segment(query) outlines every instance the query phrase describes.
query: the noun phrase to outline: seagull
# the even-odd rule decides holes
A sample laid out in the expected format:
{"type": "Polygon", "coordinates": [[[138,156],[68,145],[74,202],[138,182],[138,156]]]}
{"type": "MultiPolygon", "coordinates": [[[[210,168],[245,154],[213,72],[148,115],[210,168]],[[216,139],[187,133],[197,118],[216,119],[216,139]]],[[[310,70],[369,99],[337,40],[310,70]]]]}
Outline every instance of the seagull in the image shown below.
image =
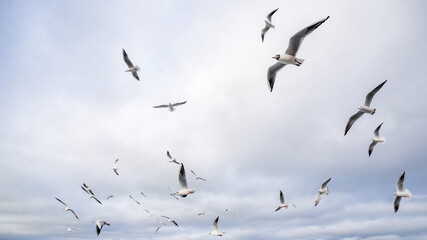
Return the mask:
{"type": "Polygon", "coordinates": [[[72,209],[68,207],[68,205],[59,199],[57,197],[56,200],[57,200],[63,204],[64,206],[65,204],[65,209],[63,210],[67,211],[71,211],[78,220],[80,221],[79,217],[78,217],[72,209]]]}
{"type": "Polygon", "coordinates": [[[175,108],[174,107],[185,104],[188,101],[183,101],[185,102],[180,102],[172,104],[171,105],[170,101],[168,105],[163,105],[153,106],[153,108],[169,108],[170,113],[171,112],[175,111],[175,108]]]}
{"type": "Polygon", "coordinates": [[[193,189],[189,189],[187,183],[185,171],[184,166],[181,162],[181,166],[179,174],[179,182],[181,187],[179,191],[173,194],[174,195],[178,195],[182,197],[186,197],[188,194],[192,194],[197,190],[193,189]]]}
{"type": "Polygon", "coordinates": [[[158,234],[158,230],[161,228],[159,227],[155,230],[155,234],[158,234]]]}
{"type": "Polygon", "coordinates": [[[143,197],[147,197],[142,191],[141,194],[143,197]]]}
{"type": "Polygon", "coordinates": [[[219,236],[223,236],[224,232],[219,232],[218,228],[218,224],[219,216],[214,220],[213,225],[213,231],[209,233],[210,235],[219,236]]]}
{"type": "Polygon", "coordinates": [[[179,227],[177,223],[172,219],[166,216],[161,216],[168,219],[168,221],[174,224],[178,227],[179,227]]]}
{"type": "Polygon", "coordinates": [[[143,209],[147,212],[147,215],[148,217],[152,217],[152,215],[147,209],[143,209]]]}
{"type": "Polygon", "coordinates": [[[373,150],[376,144],[379,142],[382,144],[385,142],[385,138],[384,137],[380,137],[379,135],[379,131],[383,123],[382,123],[375,129],[374,134],[374,139],[373,137],[372,142],[369,146],[369,150],[368,151],[369,157],[370,157],[373,150]]]}
{"type": "Polygon", "coordinates": [[[271,28],[275,29],[275,26],[271,23],[271,19],[272,15],[280,8],[278,8],[274,10],[267,15],[267,20],[265,20],[265,26],[262,30],[261,35],[262,39],[262,43],[264,41],[264,37],[267,31],[271,28]]]}
{"type": "Polygon", "coordinates": [[[113,170],[116,174],[117,175],[119,176],[118,172],[117,169],[118,171],[117,163],[119,159],[116,159],[112,168],[113,170]]]}
{"type": "Polygon", "coordinates": [[[102,203],[94,196],[92,190],[91,192],[90,188],[87,188],[87,186],[85,187],[81,186],[82,189],[87,193],[88,193],[90,199],[91,198],[95,199],[98,203],[102,205],[102,203]],[[86,189],[90,189],[88,190],[86,189]]]}
{"type": "Polygon", "coordinates": [[[224,208],[224,212],[230,211],[234,213],[236,215],[241,215],[239,213],[235,211],[230,208],[226,208],[225,210],[224,208]]]}
{"type": "Polygon", "coordinates": [[[139,204],[141,203],[136,200],[130,195],[128,196],[133,200],[139,205],[141,205],[139,204]]]}
{"type": "Polygon", "coordinates": [[[404,188],[403,184],[405,175],[405,170],[398,180],[396,184],[397,191],[393,194],[396,196],[394,203],[394,207],[395,213],[398,211],[400,203],[402,197],[409,198],[413,197],[412,196],[411,192],[407,189],[403,190],[404,188]]]}
{"type": "Polygon", "coordinates": [[[172,157],[170,153],[169,152],[168,150],[167,153],[167,157],[169,158],[168,162],[173,163],[171,162],[178,164],[179,166],[180,163],[176,161],[176,159],[172,157]]]}
{"type": "Polygon", "coordinates": [[[125,50],[123,49],[122,48],[123,52],[123,58],[128,67],[129,68],[124,71],[127,72],[132,72],[133,77],[140,81],[139,77],[137,73],[139,70],[140,72],[140,67],[137,65],[134,66],[130,60],[125,50]]]}
{"type": "Polygon", "coordinates": [[[202,213],[198,213],[197,216],[205,215],[205,212],[200,212],[202,213]]]}
{"type": "Polygon", "coordinates": [[[96,224],[97,237],[98,235],[99,237],[99,235],[101,231],[103,226],[106,225],[110,226],[110,223],[109,223],[105,221],[99,220],[94,221],[92,222],[96,224]]]}
{"type": "Polygon", "coordinates": [[[376,112],[376,108],[370,108],[370,105],[374,96],[382,87],[387,81],[386,79],[384,82],[383,82],[367,94],[364,105],[359,107],[358,108],[359,111],[357,113],[350,117],[348,121],[346,126],[344,135],[346,135],[356,120],[360,118],[364,113],[368,113],[372,115],[376,112]]]}
{"type": "Polygon", "coordinates": [[[177,198],[174,194],[174,192],[173,194],[169,186],[168,187],[169,191],[171,196],[172,196],[177,200],[179,200],[179,198],[177,198]]]}
{"type": "Polygon", "coordinates": [[[196,175],[194,171],[190,169],[191,173],[197,178],[194,179],[198,180],[199,179],[204,181],[208,181],[207,180],[196,175]]]}
{"type": "Polygon", "coordinates": [[[294,35],[290,38],[288,47],[285,53],[281,55],[279,54],[272,58],[277,59],[277,63],[269,67],[267,77],[270,89],[270,92],[272,92],[277,72],[283,68],[286,64],[290,64],[294,65],[299,66],[304,62],[304,59],[297,58],[296,55],[302,42],[306,36],[312,32],[327,20],[329,16],[301,30],[294,35]]]}
{"type": "Polygon", "coordinates": [[[94,194],[90,188],[89,188],[84,182],[82,187],[85,191],[90,193],[90,194],[94,195],[94,194]]]}
{"type": "Polygon", "coordinates": [[[113,195],[109,195],[111,196],[108,196],[106,200],[110,199],[111,198],[115,196],[113,195]]]}
{"type": "Polygon", "coordinates": [[[328,195],[329,191],[328,187],[327,186],[327,185],[331,179],[330,177],[328,180],[323,183],[321,187],[318,191],[318,193],[315,198],[315,206],[317,206],[321,199],[326,195],[328,195]]]}
{"type": "Polygon", "coordinates": [[[280,204],[276,210],[274,211],[276,212],[282,208],[286,208],[287,209],[289,205],[290,204],[296,208],[296,206],[292,203],[285,204],[284,197],[282,192],[280,189],[280,204]]]}

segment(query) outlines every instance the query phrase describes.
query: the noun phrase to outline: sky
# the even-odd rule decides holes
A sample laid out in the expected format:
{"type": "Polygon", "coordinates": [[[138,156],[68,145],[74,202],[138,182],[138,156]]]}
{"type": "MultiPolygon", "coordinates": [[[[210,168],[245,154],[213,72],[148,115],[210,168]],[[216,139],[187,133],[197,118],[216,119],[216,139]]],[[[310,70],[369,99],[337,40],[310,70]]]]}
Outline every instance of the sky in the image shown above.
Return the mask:
{"type": "Polygon", "coordinates": [[[219,229],[225,232],[224,239],[249,240],[272,239],[346,239],[350,240],[427,239],[427,151],[425,147],[427,112],[425,55],[427,55],[426,1],[205,1],[7,1],[0,1],[0,157],[0,239],[216,239],[209,235],[214,219],[219,216],[219,229]],[[298,31],[327,16],[331,17],[305,39],[297,56],[306,60],[300,67],[286,66],[277,75],[273,92],[268,92],[267,69],[276,62],[272,57],[285,51],[290,37],[298,31]],[[387,82],[374,98],[371,105],[376,108],[376,114],[362,116],[344,137],[344,130],[348,119],[364,102],[366,94],[387,78],[387,82]],[[179,165],[167,162],[166,150],[186,167],[188,185],[197,191],[178,201],[169,195],[168,185],[174,192],[179,190],[178,176],[179,165]],[[394,213],[393,205],[396,182],[405,170],[405,185],[413,194],[412,199],[402,199],[399,211],[394,213]],[[133,63],[141,67],[139,82],[128,73],[122,55],[122,48],[126,50],[133,63]],[[383,122],[380,134],[386,138],[385,144],[378,144],[369,158],[368,150],[375,128],[383,122]],[[273,19],[276,28],[269,30],[262,44],[260,35],[267,14],[278,7],[273,19]],[[314,208],[314,198],[321,184],[330,177],[329,194],[314,208]],[[160,219],[163,214],[172,218],[181,226],[164,225],[147,216],[144,208],[160,219]],[[297,206],[274,212],[279,204],[279,190],[284,192],[285,199],[297,206]],[[188,101],[174,112],[152,106],[182,101],[188,101]],[[93,221],[98,219],[110,222],[97,238],[93,221]],[[102,205],[92,199],[79,187],[84,183],[90,186],[102,205]],[[79,221],[54,198],[59,198],[70,206],[79,217],[79,221]],[[111,169],[115,159],[119,159],[117,177],[111,169]],[[190,169],[208,181],[195,180],[190,169]],[[239,214],[223,211],[229,207],[239,214]],[[138,206],[128,195],[142,203],[138,206]],[[76,231],[67,232],[68,225],[76,231]],[[153,234],[160,225],[159,234],[153,234]]]}

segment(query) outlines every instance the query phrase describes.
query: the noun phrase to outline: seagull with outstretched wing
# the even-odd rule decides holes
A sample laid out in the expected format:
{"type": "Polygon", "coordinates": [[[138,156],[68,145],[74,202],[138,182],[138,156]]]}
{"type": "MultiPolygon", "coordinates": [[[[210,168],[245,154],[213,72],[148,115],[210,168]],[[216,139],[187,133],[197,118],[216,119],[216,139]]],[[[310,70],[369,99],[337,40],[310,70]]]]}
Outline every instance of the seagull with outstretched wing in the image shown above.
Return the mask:
{"type": "Polygon", "coordinates": [[[272,24],[271,19],[272,15],[280,8],[278,8],[274,10],[267,15],[267,20],[265,20],[265,27],[262,29],[261,34],[262,42],[264,41],[264,37],[267,31],[271,28],[275,29],[275,25],[272,24]]]}
{"type": "Polygon", "coordinates": [[[140,81],[139,77],[137,73],[139,70],[140,72],[140,67],[137,65],[134,66],[130,60],[125,50],[123,49],[122,48],[123,58],[128,67],[129,68],[124,71],[127,72],[132,72],[133,77],[139,81],[140,81]]]}
{"type": "Polygon", "coordinates": [[[168,108],[170,112],[172,112],[176,110],[176,107],[182,105],[186,103],[188,101],[184,101],[184,102],[173,103],[173,104],[169,102],[169,104],[160,105],[156,106],[153,106],[153,108],[168,108]]]}

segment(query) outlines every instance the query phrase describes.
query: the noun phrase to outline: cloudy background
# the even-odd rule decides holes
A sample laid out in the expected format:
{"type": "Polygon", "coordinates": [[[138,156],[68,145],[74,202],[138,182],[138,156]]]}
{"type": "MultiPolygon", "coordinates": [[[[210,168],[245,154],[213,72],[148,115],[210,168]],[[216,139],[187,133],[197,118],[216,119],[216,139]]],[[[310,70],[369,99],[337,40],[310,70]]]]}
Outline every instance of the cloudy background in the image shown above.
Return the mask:
{"type": "Polygon", "coordinates": [[[425,57],[427,53],[426,1],[91,1],[0,1],[0,165],[0,239],[211,239],[212,221],[220,215],[219,225],[226,239],[427,239],[427,150],[425,146],[427,110],[425,57]],[[270,94],[266,81],[267,68],[275,62],[271,57],[286,50],[289,37],[304,27],[329,15],[330,19],[306,38],[297,56],[307,59],[301,67],[287,66],[277,75],[274,91],[270,94]],[[362,116],[344,138],[344,128],[348,119],[364,101],[366,94],[385,79],[389,80],[375,97],[372,104],[378,110],[374,116],[362,116]],[[197,188],[196,193],[178,201],[169,196],[168,186],[177,191],[179,165],[167,163],[166,150],[186,166],[189,186],[197,188]],[[396,215],[393,210],[395,184],[404,169],[406,173],[405,186],[413,192],[411,200],[403,199],[396,215]],[[122,47],[126,50],[134,64],[141,66],[140,83],[124,71],[126,67],[121,54],[122,47]],[[382,121],[381,133],[387,140],[385,144],[377,146],[369,159],[368,149],[374,130],[382,121]],[[159,223],[145,214],[144,207],[157,217],[168,215],[180,224],[179,229],[169,223],[153,234],[159,223]],[[266,15],[275,8],[280,8],[272,18],[277,28],[268,32],[262,44],[260,34],[266,15]],[[321,184],[331,176],[330,193],[314,208],[314,197],[321,184]],[[187,104],[172,113],[164,109],[152,109],[153,105],[187,100],[187,104]],[[279,202],[279,189],[284,190],[285,200],[295,203],[297,207],[273,213],[279,202]],[[111,223],[97,238],[92,220],[106,220],[111,223]],[[90,186],[103,205],[87,197],[80,187],[83,182],[90,186]],[[55,197],[60,198],[75,210],[81,221],[77,221],[71,213],[65,211],[55,197]],[[194,181],[190,168],[209,181],[194,181]],[[111,168],[117,157],[120,176],[116,176],[111,168]],[[239,212],[239,216],[223,210],[227,207],[239,212]],[[129,198],[129,194],[140,201],[139,206],[129,198]],[[78,230],[68,233],[67,224],[78,230]],[[105,201],[110,193],[116,197],[105,201]],[[206,216],[196,216],[205,210],[206,216]],[[149,197],[143,199],[141,190],[149,197]]]}

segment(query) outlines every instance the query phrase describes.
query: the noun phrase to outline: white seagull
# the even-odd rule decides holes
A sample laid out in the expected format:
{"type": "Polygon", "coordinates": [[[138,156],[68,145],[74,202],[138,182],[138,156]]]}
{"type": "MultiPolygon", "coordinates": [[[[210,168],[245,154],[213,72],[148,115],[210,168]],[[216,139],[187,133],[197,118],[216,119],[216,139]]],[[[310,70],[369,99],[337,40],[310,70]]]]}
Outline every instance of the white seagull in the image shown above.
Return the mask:
{"type": "Polygon", "coordinates": [[[280,8],[278,8],[274,10],[267,15],[267,20],[265,20],[265,26],[262,30],[261,35],[262,39],[262,43],[264,41],[264,37],[267,31],[271,28],[275,29],[275,26],[272,24],[271,19],[272,15],[280,8]]]}
{"type": "Polygon", "coordinates": [[[213,231],[209,233],[210,235],[219,236],[224,236],[222,235],[226,232],[220,232],[218,229],[218,224],[219,216],[214,220],[213,225],[213,231]]]}
{"type": "Polygon", "coordinates": [[[152,215],[147,209],[143,209],[146,211],[148,217],[152,217],[152,215]]]}
{"type": "Polygon", "coordinates": [[[177,192],[172,194],[174,195],[178,195],[182,197],[186,197],[188,194],[192,194],[197,190],[193,189],[189,189],[187,184],[186,175],[184,167],[184,166],[181,162],[181,166],[180,170],[179,175],[180,190],[177,192]]]}
{"type": "Polygon", "coordinates": [[[290,204],[296,208],[296,206],[292,203],[285,204],[287,203],[285,203],[283,194],[281,190],[280,191],[280,205],[278,207],[275,211],[276,212],[282,208],[286,208],[287,209],[289,205],[290,204]]]}
{"type": "Polygon", "coordinates": [[[278,54],[273,58],[277,60],[277,63],[269,67],[267,77],[270,89],[270,92],[272,92],[277,72],[281,69],[287,64],[291,64],[293,65],[300,66],[304,61],[304,59],[297,58],[296,55],[304,38],[312,32],[317,28],[329,18],[329,16],[301,30],[294,35],[290,38],[288,48],[284,54],[278,54]]]}
{"type": "Polygon", "coordinates": [[[328,187],[327,186],[327,185],[331,179],[330,177],[328,180],[323,183],[321,187],[318,191],[318,193],[315,198],[315,206],[317,206],[321,199],[326,195],[328,195],[329,191],[328,187]]]}
{"type": "Polygon", "coordinates": [[[110,223],[109,223],[105,221],[99,220],[94,221],[92,222],[96,224],[96,229],[97,235],[98,237],[104,225],[106,225],[110,226],[110,223]]]}
{"type": "Polygon", "coordinates": [[[133,200],[139,205],[141,205],[139,204],[141,203],[136,200],[130,195],[128,196],[133,200]]]}
{"type": "Polygon", "coordinates": [[[180,226],[176,223],[176,221],[166,216],[161,216],[168,219],[168,221],[174,224],[178,227],[180,226]]]}
{"type": "Polygon", "coordinates": [[[385,142],[385,138],[384,137],[380,137],[379,135],[379,131],[383,123],[382,123],[375,129],[374,134],[374,139],[373,137],[372,142],[369,146],[369,150],[368,151],[369,157],[370,157],[376,144],[379,142],[382,144],[385,142]]]}
{"type": "Polygon", "coordinates": [[[68,207],[68,205],[59,199],[57,197],[56,200],[57,200],[63,204],[64,206],[65,204],[65,209],[63,210],[67,211],[71,211],[76,218],[80,221],[79,217],[78,217],[72,209],[68,207]]]}
{"type": "Polygon", "coordinates": [[[81,186],[81,187],[89,196],[89,198],[93,198],[95,200],[100,204],[102,204],[94,195],[92,191],[91,192],[90,188],[85,187],[81,186]],[[90,189],[88,190],[86,189],[90,189]]]}
{"type": "Polygon", "coordinates": [[[196,175],[194,171],[190,169],[191,173],[194,175],[196,180],[201,179],[199,180],[207,181],[207,180],[203,178],[196,175]]]}
{"type": "Polygon", "coordinates": [[[113,170],[116,174],[117,175],[119,176],[118,172],[117,169],[118,171],[117,163],[119,159],[116,159],[112,168],[113,170]]]}
{"type": "Polygon", "coordinates": [[[412,196],[411,192],[407,189],[404,190],[404,188],[403,184],[405,175],[405,170],[398,180],[396,184],[397,191],[393,194],[396,196],[394,203],[394,207],[395,213],[398,211],[400,203],[402,197],[409,198],[413,197],[412,196]]]}
{"type": "Polygon", "coordinates": [[[171,112],[175,111],[176,108],[174,107],[185,104],[188,101],[183,101],[185,102],[180,102],[172,104],[171,105],[170,101],[168,105],[163,105],[153,106],[153,108],[169,108],[170,113],[171,112]]]}
{"type": "Polygon", "coordinates": [[[142,191],[141,194],[143,197],[147,197],[142,191]]]}
{"type": "Polygon", "coordinates": [[[168,162],[173,163],[171,162],[178,164],[179,166],[180,163],[176,161],[176,159],[172,157],[170,153],[169,152],[168,150],[167,153],[167,157],[169,158],[168,162]]]}
{"type": "Polygon", "coordinates": [[[134,66],[130,60],[125,50],[123,49],[122,48],[123,52],[123,58],[128,67],[129,68],[124,71],[127,72],[132,72],[133,77],[140,81],[139,77],[137,73],[139,70],[140,72],[140,67],[137,65],[134,66]]]}
{"type": "Polygon", "coordinates": [[[374,96],[382,87],[387,81],[386,79],[384,82],[379,85],[370,92],[366,96],[364,105],[359,107],[358,108],[359,111],[357,113],[350,117],[348,121],[346,126],[344,135],[346,135],[356,120],[360,118],[364,113],[367,113],[372,115],[376,112],[376,108],[370,108],[370,105],[374,96]]]}

